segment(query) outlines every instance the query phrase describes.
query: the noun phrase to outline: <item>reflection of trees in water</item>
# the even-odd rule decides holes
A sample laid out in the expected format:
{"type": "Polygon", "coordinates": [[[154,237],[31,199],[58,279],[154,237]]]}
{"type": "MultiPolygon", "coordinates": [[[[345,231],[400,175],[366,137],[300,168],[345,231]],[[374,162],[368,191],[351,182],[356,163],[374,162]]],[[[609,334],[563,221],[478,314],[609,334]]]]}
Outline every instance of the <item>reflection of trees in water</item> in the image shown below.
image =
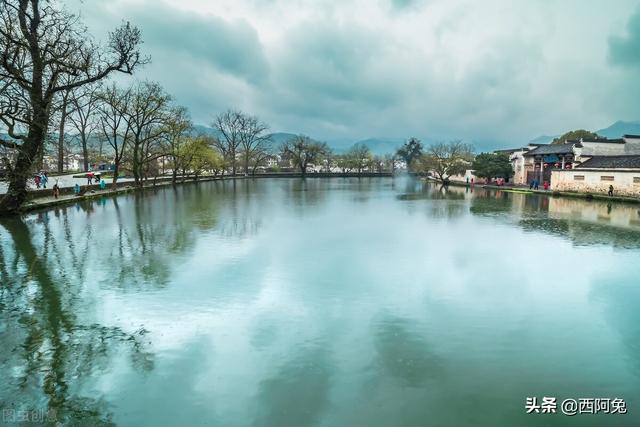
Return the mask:
{"type": "Polygon", "coordinates": [[[156,191],[152,194],[136,194],[132,196],[132,204],[121,204],[116,197],[113,201],[116,230],[115,235],[108,235],[108,239],[100,242],[100,246],[106,249],[108,264],[114,282],[123,287],[150,283],[156,286],[166,286],[170,279],[172,267],[176,260],[176,256],[184,254],[195,247],[197,238],[196,233],[209,230],[217,226],[218,219],[219,203],[206,191],[197,185],[185,185],[178,188],[167,188],[156,191]]]}
{"type": "Polygon", "coordinates": [[[324,413],[329,409],[330,403],[331,379],[335,369],[330,359],[327,344],[310,347],[302,347],[294,357],[286,362],[272,377],[264,380],[260,383],[257,397],[258,408],[254,424],[263,426],[281,426],[285,425],[300,426],[309,426],[321,423],[324,413]]]}
{"type": "Polygon", "coordinates": [[[216,182],[215,188],[216,196],[220,202],[220,220],[216,228],[219,234],[227,238],[242,238],[257,235],[262,227],[262,217],[269,202],[269,197],[274,195],[269,193],[264,181],[260,179],[245,179],[216,182]]]}
{"type": "Polygon", "coordinates": [[[538,195],[526,195],[497,191],[477,191],[472,199],[470,212],[474,215],[508,217],[514,219],[517,225],[530,232],[537,232],[554,235],[567,239],[578,245],[608,245],[625,248],[640,248],[640,229],[630,226],[634,221],[635,211],[627,206],[621,205],[614,206],[582,200],[553,199],[548,196],[538,195]],[[610,218],[616,219],[616,213],[623,215],[626,223],[618,218],[619,226],[613,226],[610,218]]]}
{"type": "MultiPolygon", "coordinates": [[[[0,291],[0,315],[3,344],[0,348],[0,365],[3,381],[0,389],[2,406],[19,410],[41,410],[44,401],[49,411],[55,411],[57,420],[66,423],[80,420],[84,423],[95,425],[111,423],[106,403],[97,398],[81,397],[79,393],[83,380],[104,369],[112,356],[121,352],[123,347],[129,350],[133,366],[147,371],[153,368],[153,356],[147,353],[142,342],[144,329],[131,334],[118,328],[82,322],[77,314],[86,309],[86,300],[81,303],[77,296],[80,282],[67,276],[69,268],[59,269],[58,264],[83,268],[75,248],[68,242],[52,244],[53,239],[45,224],[43,244],[37,247],[27,226],[21,219],[10,219],[2,222],[2,227],[8,232],[9,238],[0,241],[0,273],[3,279],[0,291]]],[[[70,235],[70,229],[67,225],[64,235],[70,235]]]]}
{"type": "Polygon", "coordinates": [[[635,249],[640,248],[640,231],[581,221],[574,220],[545,218],[535,219],[531,218],[520,221],[520,225],[527,231],[544,232],[544,233],[556,235],[569,240],[575,245],[582,246],[603,245],[629,249],[635,249]]]}
{"type": "Polygon", "coordinates": [[[427,182],[417,187],[411,183],[410,188],[416,191],[401,194],[395,197],[399,200],[405,201],[428,200],[432,202],[424,205],[430,218],[454,218],[459,217],[465,214],[467,210],[464,188],[454,187],[447,187],[427,182]]]}
{"type": "Polygon", "coordinates": [[[513,205],[513,199],[512,194],[502,191],[489,191],[482,189],[476,189],[471,202],[470,212],[475,215],[486,216],[502,216],[511,212],[513,205]]]}
{"type": "Polygon", "coordinates": [[[289,206],[293,207],[298,212],[303,212],[308,206],[317,206],[323,201],[326,196],[326,192],[330,183],[321,178],[300,178],[298,179],[287,179],[283,181],[284,193],[289,206]]]}

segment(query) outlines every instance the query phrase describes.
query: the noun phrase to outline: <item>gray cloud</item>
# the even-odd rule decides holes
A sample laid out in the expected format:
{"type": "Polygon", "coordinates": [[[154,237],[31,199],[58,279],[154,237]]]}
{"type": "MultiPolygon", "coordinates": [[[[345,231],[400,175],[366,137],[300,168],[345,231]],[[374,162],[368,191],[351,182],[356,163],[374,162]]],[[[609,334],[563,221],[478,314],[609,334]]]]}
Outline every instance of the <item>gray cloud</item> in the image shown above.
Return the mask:
{"type": "Polygon", "coordinates": [[[534,0],[507,6],[503,1],[443,0],[346,0],[334,3],[309,0],[216,0],[164,0],[114,0],[107,2],[86,0],[80,6],[92,32],[103,34],[124,19],[140,26],[145,40],[144,51],[152,56],[154,62],[138,72],[136,77],[157,80],[191,111],[196,122],[209,123],[214,115],[229,107],[244,109],[268,122],[275,131],[301,132],[323,139],[418,136],[441,140],[459,138],[484,142],[484,146],[520,144],[539,134],[559,134],[571,128],[601,129],[616,120],[640,119],[640,109],[630,89],[640,85],[631,69],[614,66],[639,64],[640,12],[629,19],[629,12],[638,7],[633,0],[621,0],[614,5],[595,2],[586,9],[579,1],[553,2],[534,0]]]}
{"type": "Polygon", "coordinates": [[[155,49],[159,49],[182,53],[188,55],[190,59],[205,61],[225,72],[255,82],[265,78],[268,74],[268,64],[256,31],[250,24],[245,21],[228,22],[216,16],[205,16],[190,12],[183,12],[159,5],[149,10],[135,10],[132,19],[142,29],[146,42],[155,49]]]}
{"type": "Polygon", "coordinates": [[[616,35],[609,38],[609,58],[613,64],[625,66],[640,66],[640,8],[629,18],[626,29],[626,34],[623,36],[616,35]]]}

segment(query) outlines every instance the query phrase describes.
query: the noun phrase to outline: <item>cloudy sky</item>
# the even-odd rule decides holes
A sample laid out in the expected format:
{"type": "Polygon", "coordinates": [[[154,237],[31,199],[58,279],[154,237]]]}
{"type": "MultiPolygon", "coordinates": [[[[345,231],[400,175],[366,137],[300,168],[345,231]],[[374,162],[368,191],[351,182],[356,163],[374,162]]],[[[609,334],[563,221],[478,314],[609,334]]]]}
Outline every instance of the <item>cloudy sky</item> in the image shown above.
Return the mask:
{"type": "Polygon", "coordinates": [[[617,120],[640,120],[640,2],[628,0],[604,1],[588,0],[337,0],[70,0],[69,9],[80,12],[92,32],[100,38],[124,19],[141,27],[145,41],[144,50],[153,61],[137,74],[138,79],[156,80],[190,110],[195,123],[208,124],[217,113],[234,107],[259,116],[274,130],[308,134],[321,139],[360,139],[370,137],[419,137],[442,140],[460,138],[496,146],[519,144],[541,134],[558,134],[573,128],[600,129],[617,120]]]}

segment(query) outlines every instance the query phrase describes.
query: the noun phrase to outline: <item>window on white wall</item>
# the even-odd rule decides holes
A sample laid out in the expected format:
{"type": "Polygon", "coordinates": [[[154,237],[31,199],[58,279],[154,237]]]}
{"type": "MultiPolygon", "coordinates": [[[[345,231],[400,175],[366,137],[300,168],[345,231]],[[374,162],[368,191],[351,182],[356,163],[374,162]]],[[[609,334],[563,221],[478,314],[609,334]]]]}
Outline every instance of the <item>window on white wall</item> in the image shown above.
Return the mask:
{"type": "Polygon", "coordinates": [[[585,180],[585,176],[583,175],[574,175],[574,177],[573,177],[575,181],[583,181],[585,180]]]}
{"type": "Polygon", "coordinates": [[[601,176],[601,181],[614,181],[614,176],[601,176]]]}

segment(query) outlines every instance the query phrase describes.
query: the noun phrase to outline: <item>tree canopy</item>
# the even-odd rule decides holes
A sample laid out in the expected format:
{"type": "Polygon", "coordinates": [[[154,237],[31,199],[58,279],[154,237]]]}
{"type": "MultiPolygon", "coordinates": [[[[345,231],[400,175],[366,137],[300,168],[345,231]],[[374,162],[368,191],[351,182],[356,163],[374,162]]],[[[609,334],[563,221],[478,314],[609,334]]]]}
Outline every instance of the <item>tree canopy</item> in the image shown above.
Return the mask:
{"type": "Polygon", "coordinates": [[[300,169],[302,175],[305,176],[308,165],[318,162],[322,157],[327,155],[330,151],[330,150],[326,143],[317,142],[304,135],[298,135],[286,142],[281,148],[282,157],[289,160],[295,167],[300,169]]]}
{"type": "Polygon", "coordinates": [[[496,178],[502,178],[507,179],[513,176],[514,172],[508,155],[504,153],[482,153],[476,156],[472,164],[472,168],[474,171],[474,175],[483,178],[491,179],[496,178]]]}
{"type": "Polygon", "coordinates": [[[433,173],[438,179],[443,181],[453,175],[464,173],[470,166],[473,159],[473,147],[458,140],[445,143],[439,143],[430,145],[425,153],[419,159],[417,169],[426,173],[433,173]]]}
{"type": "Polygon", "coordinates": [[[423,150],[423,146],[420,141],[416,138],[412,137],[400,147],[397,151],[397,156],[404,160],[406,164],[408,169],[411,169],[414,162],[417,159],[422,155],[423,150]]]}
{"type": "Polygon", "coordinates": [[[582,138],[595,138],[599,136],[596,133],[582,129],[573,130],[566,133],[556,138],[552,142],[552,144],[562,144],[569,140],[578,140],[582,138]]]}

